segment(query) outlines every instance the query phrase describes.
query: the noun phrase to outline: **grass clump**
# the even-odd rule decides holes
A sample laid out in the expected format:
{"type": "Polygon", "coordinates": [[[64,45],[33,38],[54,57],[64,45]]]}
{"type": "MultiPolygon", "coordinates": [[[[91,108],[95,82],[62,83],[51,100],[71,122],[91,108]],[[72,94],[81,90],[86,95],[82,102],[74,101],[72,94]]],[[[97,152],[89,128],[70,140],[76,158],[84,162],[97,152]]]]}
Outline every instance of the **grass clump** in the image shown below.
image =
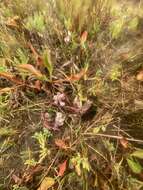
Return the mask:
{"type": "Polygon", "coordinates": [[[43,32],[45,29],[44,16],[40,13],[36,13],[32,16],[27,18],[26,27],[28,30],[33,31],[31,30],[36,30],[38,32],[43,32]]]}

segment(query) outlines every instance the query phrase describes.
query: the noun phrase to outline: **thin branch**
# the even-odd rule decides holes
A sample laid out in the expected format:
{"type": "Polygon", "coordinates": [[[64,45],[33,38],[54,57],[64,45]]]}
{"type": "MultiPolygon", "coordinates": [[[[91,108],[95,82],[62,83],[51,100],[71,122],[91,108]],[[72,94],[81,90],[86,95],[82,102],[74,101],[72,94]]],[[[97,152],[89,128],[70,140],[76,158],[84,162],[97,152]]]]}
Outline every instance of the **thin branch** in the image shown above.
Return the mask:
{"type": "Polygon", "coordinates": [[[87,133],[83,133],[84,136],[88,135],[93,136],[97,136],[111,138],[120,140],[121,139],[127,139],[125,140],[139,143],[143,144],[143,140],[131,138],[126,138],[122,136],[118,136],[107,134],[97,133],[99,134],[87,133]]]}

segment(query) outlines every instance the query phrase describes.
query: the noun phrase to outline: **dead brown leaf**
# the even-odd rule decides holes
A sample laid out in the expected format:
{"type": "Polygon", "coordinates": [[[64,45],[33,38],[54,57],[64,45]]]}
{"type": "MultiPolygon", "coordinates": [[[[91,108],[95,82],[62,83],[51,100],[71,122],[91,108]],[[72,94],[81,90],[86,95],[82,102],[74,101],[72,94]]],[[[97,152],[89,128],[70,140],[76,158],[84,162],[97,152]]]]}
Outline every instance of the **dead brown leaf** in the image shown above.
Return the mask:
{"type": "Polygon", "coordinates": [[[19,16],[15,16],[12,18],[8,18],[7,22],[6,23],[7,26],[14,27],[19,27],[18,23],[16,22],[20,19],[19,16]]]}
{"type": "Polygon", "coordinates": [[[86,70],[84,69],[82,70],[78,73],[74,75],[72,75],[68,77],[67,76],[67,81],[70,81],[71,82],[80,80],[86,73],[86,70]]]}
{"type": "Polygon", "coordinates": [[[70,75],[72,76],[68,76],[64,79],[61,79],[53,81],[53,83],[54,83],[57,84],[55,83],[59,84],[57,83],[68,82],[74,82],[79,80],[83,77],[84,77],[87,72],[87,70],[86,69],[82,69],[79,73],[75,74],[70,75]]]}
{"type": "Polygon", "coordinates": [[[35,83],[35,87],[39,92],[41,89],[41,82],[38,80],[36,80],[35,83]]]}
{"type": "Polygon", "coordinates": [[[123,139],[120,139],[120,142],[123,147],[123,148],[127,149],[129,144],[129,143],[125,138],[121,138],[123,139]]]}
{"type": "Polygon", "coordinates": [[[54,178],[50,177],[45,177],[40,186],[37,190],[47,190],[52,187],[55,183],[55,182],[54,178]]]}
{"type": "Polygon", "coordinates": [[[37,165],[32,167],[31,167],[24,171],[23,175],[22,176],[22,182],[27,183],[33,180],[34,175],[36,175],[36,174],[44,169],[41,165],[37,165]]]}
{"type": "Polygon", "coordinates": [[[60,149],[64,149],[67,150],[68,146],[66,144],[64,140],[60,139],[56,139],[55,141],[56,147],[57,145],[60,149]]]}
{"type": "Polygon", "coordinates": [[[21,185],[20,184],[22,183],[22,179],[16,175],[14,173],[12,176],[13,181],[14,179],[15,184],[21,185]]]}
{"type": "Polygon", "coordinates": [[[6,72],[0,72],[0,77],[2,77],[7,79],[17,84],[23,84],[23,82],[16,78],[13,74],[6,72]]]}

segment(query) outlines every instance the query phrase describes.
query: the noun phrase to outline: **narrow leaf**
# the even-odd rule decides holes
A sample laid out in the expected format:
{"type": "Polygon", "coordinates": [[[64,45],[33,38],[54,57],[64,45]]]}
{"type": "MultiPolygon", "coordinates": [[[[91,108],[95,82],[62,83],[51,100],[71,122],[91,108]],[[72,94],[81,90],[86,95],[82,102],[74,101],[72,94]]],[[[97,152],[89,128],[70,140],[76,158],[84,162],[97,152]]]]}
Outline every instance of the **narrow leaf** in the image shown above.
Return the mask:
{"type": "Polygon", "coordinates": [[[73,75],[72,75],[68,77],[67,76],[67,81],[72,81],[70,82],[74,81],[77,81],[81,79],[86,73],[86,70],[84,69],[82,70],[77,74],[73,75]]]}
{"type": "Polygon", "coordinates": [[[28,64],[22,64],[18,66],[20,68],[26,71],[32,73],[30,74],[34,74],[36,77],[40,78],[44,78],[44,75],[32,65],[28,64]]]}
{"type": "Polygon", "coordinates": [[[59,169],[58,176],[61,176],[59,177],[63,176],[66,170],[67,166],[67,160],[66,160],[61,164],[59,164],[59,169]]]}
{"type": "Polygon", "coordinates": [[[139,174],[142,172],[142,168],[140,164],[139,163],[134,161],[131,159],[127,159],[127,162],[130,168],[134,173],[139,174]]]}
{"type": "Polygon", "coordinates": [[[138,158],[143,159],[143,149],[138,150],[134,151],[131,155],[138,158]]]}
{"type": "Polygon", "coordinates": [[[17,84],[22,84],[22,80],[21,82],[18,78],[17,80],[16,78],[13,74],[6,72],[0,72],[0,77],[2,77],[7,79],[17,84]]]}
{"type": "Polygon", "coordinates": [[[79,80],[83,77],[84,77],[87,71],[87,69],[82,69],[79,73],[75,74],[73,74],[70,76],[68,76],[64,79],[55,80],[54,83],[58,83],[67,82],[65,81],[70,82],[74,82],[79,80]]]}
{"type": "Polygon", "coordinates": [[[31,50],[33,54],[35,59],[37,60],[39,56],[39,55],[31,43],[29,41],[28,45],[31,50]]]}
{"type": "Polygon", "coordinates": [[[82,45],[83,44],[87,41],[88,32],[86,31],[85,30],[82,34],[80,40],[82,45]]]}
{"type": "Polygon", "coordinates": [[[52,78],[53,69],[53,65],[51,60],[51,56],[49,51],[45,51],[43,55],[43,59],[45,67],[46,67],[49,73],[50,79],[52,78]]]}
{"type": "Polygon", "coordinates": [[[14,88],[6,87],[1,89],[0,90],[0,94],[11,92],[14,88]]]}

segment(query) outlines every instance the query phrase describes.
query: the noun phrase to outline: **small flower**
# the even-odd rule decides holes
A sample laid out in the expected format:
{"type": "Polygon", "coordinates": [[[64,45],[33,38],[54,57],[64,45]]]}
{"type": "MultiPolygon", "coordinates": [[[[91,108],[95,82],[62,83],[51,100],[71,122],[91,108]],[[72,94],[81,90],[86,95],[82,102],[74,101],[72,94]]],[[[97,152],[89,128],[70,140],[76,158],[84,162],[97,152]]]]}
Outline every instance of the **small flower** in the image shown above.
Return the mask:
{"type": "Polygon", "coordinates": [[[65,116],[60,112],[58,112],[56,113],[55,122],[55,128],[57,128],[61,126],[63,126],[65,120],[65,116]]]}
{"type": "Polygon", "coordinates": [[[64,38],[64,42],[68,44],[71,40],[71,32],[69,30],[68,33],[66,37],[64,38]]]}
{"type": "Polygon", "coordinates": [[[59,105],[62,107],[66,106],[65,105],[65,98],[66,100],[65,94],[58,92],[56,96],[55,94],[54,98],[53,96],[54,104],[58,106],[59,105]]]}

